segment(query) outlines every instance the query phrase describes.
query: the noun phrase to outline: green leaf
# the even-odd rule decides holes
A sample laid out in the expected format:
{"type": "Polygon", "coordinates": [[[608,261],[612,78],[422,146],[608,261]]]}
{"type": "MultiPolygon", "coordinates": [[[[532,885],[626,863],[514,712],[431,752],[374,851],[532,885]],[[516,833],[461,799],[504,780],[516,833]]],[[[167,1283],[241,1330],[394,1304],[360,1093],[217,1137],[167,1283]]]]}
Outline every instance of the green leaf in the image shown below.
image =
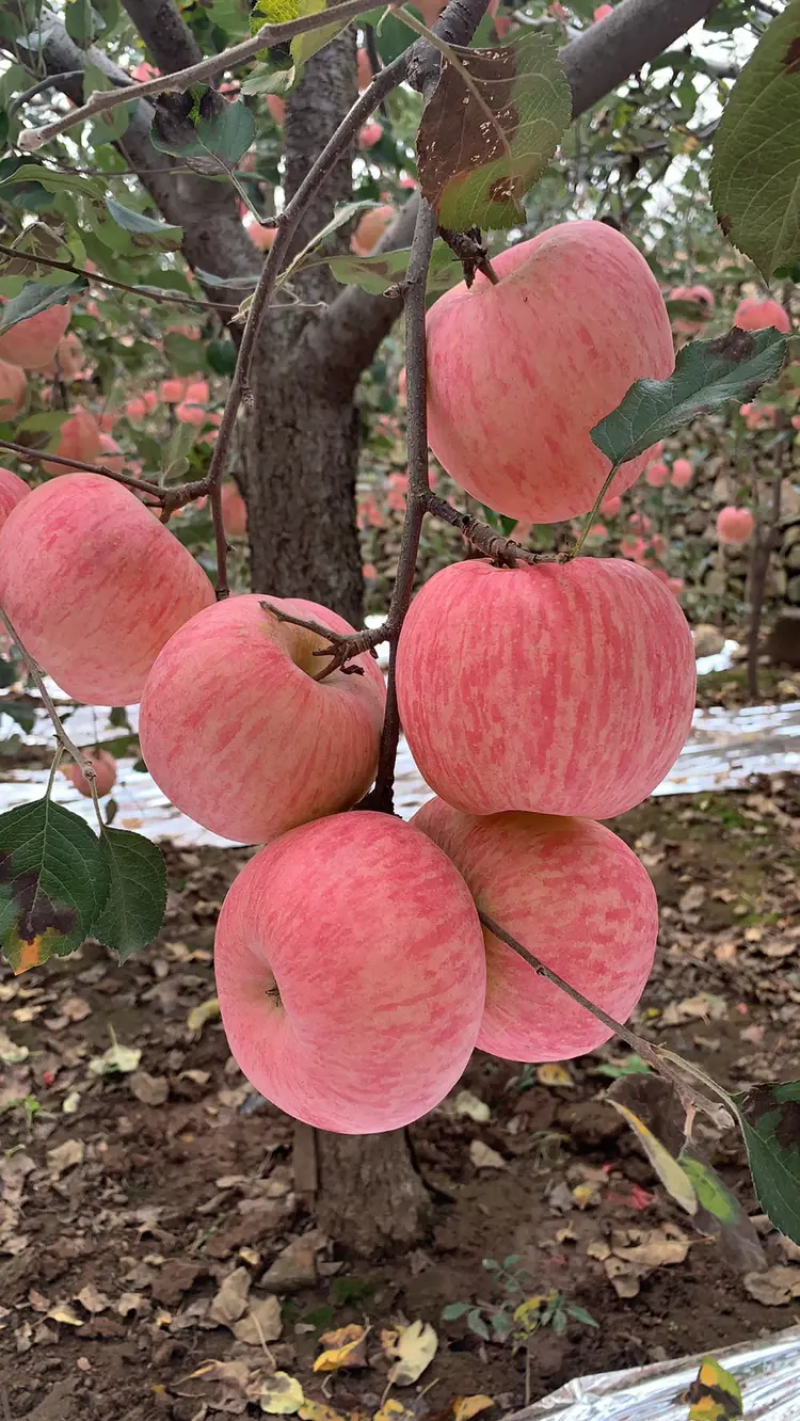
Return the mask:
{"type": "MultiPolygon", "coordinates": [[[[133,110],[133,103],[122,103],[96,116],[87,136],[87,142],[95,151],[96,161],[98,158],[97,149],[110,144],[122,137],[126,133],[133,110]]],[[[83,89],[85,103],[93,93],[107,91],[114,87],[110,78],[104,71],[87,59],[84,69],[83,89]]]]}
{"type": "Polygon", "coordinates": [[[469,1311],[469,1304],[457,1302],[446,1305],[441,1312],[441,1319],[444,1321],[452,1321],[460,1318],[469,1311]]]}
{"type": "Polygon", "coordinates": [[[134,247],[152,247],[164,251],[179,250],[183,236],[183,229],[179,226],[169,225],[128,208],[117,202],[109,196],[105,196],[106,207],[114,222],[127,232],[134,234],[134,247]]]}
{"type": "Polygon", "coordinates": [[[220,111],[210,116],[203,114],[203,100],[196,104],[197,116],[192,116],[191,136],[187,133],[186,141],[179,141],[174,137],[168,138],[160,132],[159,113],[155,117],[150,137],[155,148],[182,158],[191,166],[206,175],[225,174],[231,176],[241,158],[254,142],[256,134],[255,118],[249,108],[242,102],[226,103],[220,111]]]}
{"type": "Polygon", "coordinates": [[[106,903],[91,930],[92,936],[118,954],[120,961],[152,942],[160,930],[166,904],[166,868],[163,856],[155,844],[137,834],[106,827],[99,841],[109,877],[109,889],[106,903]]]}
{"type": "Polygon", "coordinates": [[[36,281],[26,282],[18,296],[8,301],[2,310],[0,321],[0,334],[17,324],[54,306],[66,304],[69,298],[86,290],[89,284],[85,277],[80,276],[59,285],[36,281]]]}
{"type": "Polygon", "coordinates": [[[50,193],[67,193],[96,200],[102,200],[104,196],[104,188],[100,180],[83,177],[79,175],[58,172],[35,162],[28,162],[19,167],[13,172],[0,179],[0,185],[36,183],[50,193]]]}
{"type": "Polygon", "coordinates": [[[189,467],[188,455],[193,443],[197,431],[193,425],[177,422],[174,428],[164,451],[161,463],[161,469],[164,480],[168,481],[183,478],[189,467]]]}
{"type": "Polygon", "coordinates": [[[5,714],[17,723],[26,734],[30,734],[34,727],[36,718],[35,712],[31,706],[24,703],[11,701],[3,702],[0,708],[0,713],[5,714]]]}
{"type": "Polygon", "coordinates": [[[573,1319],[583,1324],[594,1328],[598,1328],[599,1324],[587,1310],[579,1306],[575,1306],[569,1305],[567,1311],[573,1319]]]}
{"type": "MultiPolygon", "coordinates": [[[[374,294],[382,294],[387,287],[402,282],[406,273],[411,249],[403,248],[363,257],[352,255],[338,255],[324,259],[338,282],[347,285],[354,285],[374,294]]],[[[433,247],[426,290],[428,294],[439,295],[460,282],[463,278],[462,268],[450,249],[443,241],[438,238],[433,247]]]]}
{"type": "Polygon", "coordinates": [[[213,340],[209,342],[206,352],[208,366],[216,375],[231,376],[235,369],[237,354],[236,349],[231,340],[213,340]]]}
{"type": "Polygon", "coordinates": [[[296,71],[294,65],[277,67],[273,63],[256,64],[241,87],[240,93],[244,96],[259,96],[265,94],[287,94],[296,80],[296,71]]]}
{"type": "Polygon", "coordinates": [[[87,49],[91,44],[94,37],[94,20],[92,4],[92,0],[68,0],[65,12],[65,29],[72,40],[82,49],[87,49]]]}
{"type": "Polygon", "coordinates": [[[526,219],[521,199],[547,168],[571,119],[571,92],[554,42],[547,34],[521,34],[506,46],[482,50],[455,48],[453,52],[472,79],[481,99],[465,85],[463,75],[451,63],[445,63],[436,91],[424,111],[417,137],[418,171],[422,193],[432,206],[442,227],[463,231],[474,225],[484,228],[507,228],[526,219]]]}
{"type": "Polygon", "coordinates": [[[178,332],[168,332],[164,337],[163,344],[164,354],[167,364],[179,375],[192,375],[205,367],[205,348],[202,343],[178,332]]]}
{"type": "Polygon", "coordinates": [[[692,340],[678,352],[674,373],[664,381],[642,379],[634,383],[619,406],[591,430],[593,443],[615,464],[631,459],[700,416],[718,408],[728,400],[749,401],[764,382],[773,378],[783,366],[788,340],[773,327],[753,333],[734,328],[722,337],[708,341],[692,340]]]}
{"type": "Polygon", "coordinates": [[[744,1137],[756,1192],[762,1207],[776,1228],[796,1243],[800,1245],[800,1081],[782,1083],[776,1082],[755,1086],[747,1091],[732,1096],[744,1137]]]}
{"type": "Polygon", "coordinates": [[[65,956],[75,951],[86,938],[109,892],[109,867],[96,836],[83,819],[46,798],[29,805],[20,806],[0,817],[0,945],[16,975],[47,960],[52,955],[65,956]]]}
{"type": "Polygon", "coordinates": [[[752,258],[767,278],[779,267],[794,264],[800,257],[800,0],[790,0],[785,9],[770,24],[742,72],[728,100],[715,139],[710,179],[712,199],[720,226],[735,246],[752,258]]]}

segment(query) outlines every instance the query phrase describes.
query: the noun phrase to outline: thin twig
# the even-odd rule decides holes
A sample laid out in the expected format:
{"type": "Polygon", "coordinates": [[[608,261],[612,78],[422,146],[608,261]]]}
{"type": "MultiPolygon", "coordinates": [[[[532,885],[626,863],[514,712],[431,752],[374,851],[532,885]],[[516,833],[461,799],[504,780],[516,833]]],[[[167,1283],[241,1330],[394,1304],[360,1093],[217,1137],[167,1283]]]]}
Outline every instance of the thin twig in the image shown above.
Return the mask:
{"type": "Polygon", "coordinates": [[[89,760],[84,758],[82,751],[75,745],[65,730],[38,666],[27,651],[6,612],[0,606],[0,619],[19,651],[35,684],[54,729],[58,743],[62,746],[80,768],[90,785],[94,785],[96,770],[89,760]]]}
{"type": "Polygon", "coordinates": [[[222,500],[222,481],[218,481],[211,487],[209,496],[215,540],[217,566],[216,597],[217,601],[225,600],[229,595],[229,590],[227,572],[227,560],[228,546],[224,523],[222,500]]]}
{"type": "Polygon", "coordinates": [[[573,553],[535,553],[498,533],[488,525],[456,509],[445,500],[429,491],[425,499],[426,509],[429,513],[459,530],[465,541],[496,563],[513,568],[517,562],[533,565],[552,563],[563,564],[571,559],[573,553]]]}
{"type": "Polygon", "coordinates": [[[46,89],[55,87],[61,83],[74,78],[82,78],[84,71],[81,69],[64,71],[56,74],[48,75],[38,81],[26,90],[14,96],[9,102],[7,111],[9,119],[15,114],[17,110],[46,89]]]}
{"type": "Polygon", "coordinates": [[[184,69],[141,83],[133,83],[120,89],[94,92],[86,103],[47,125],[26,130],[20,134],[18,146],[22,152],[32,152],[77,124],[124,103],[152,97],[163,92],[184,92],[226,70],[235,69],[264,50],[281,45],[299,35],[312,32],[337,21],[348,22],[371,9],[372,0],[345,0],[341,3],[322,11],[304,15],[283,23],[263,26],[254,36],[184,69]]]}
{"type": "Polygon", "coordinates": [[[396,661],[400,631],[412,597],[420,535],[430,493],[428,463],[427,419],[426,299],[427,277],[436,230],[436,216],[426,201],[421,198],[404,286],[404,300],[406,339],[408,493],[397,572],[385,629],[390,648],[386,706],[375,787],[362,803],[363,807],[391,813],[393,809],[393,784],[400,725],[396,679],[396,661]]]}
{"type": "MultiPolygon", "coordinates": [[[[616,1020],[544,964],[489,915],[478,908],[479,917],[484,927],[525,961],[537,974],[557,987],[635,1050],[643,1060],[658,1073],[670,1081],[683,1099],[689,1098],[718,1122],[720,1118],[720,1105],[689,1084],[660,1049],[616,1020]]],[[[690,1063],[686,1063],[686,1071],[693,1071],[690,1063]]]]}
{"type": "Polygon", "coordinates": [[[0,255],[10,257],[23,262],[86,277],[87,281],[127,292],[160,303],[186,305],[214,310],[238,310],[238,304],[232,303],[213,302],[199,298],[189,297],[147,286],[139,287],[91,272],[75,264],[55,260],[28,253],[0,244],[0,255]]]}
{"type": "Polygon", "coordinates": [[[52,462],[74,470],[101,475],[137,491],[148,494],[160,502],[166,501],[169,494],[154,482],[139,479],[111,470],[104,466],[70,458],[45,451],[35,450],[23,444],[0,438],[0,448],[14,452],[27,462],[52,462]]]}
{"type": "Polygon", "coordinates": [[[340,668],[363,675],[362,669],[355,667],[346,668],[346,663],[355,657],[367,653],[375,655],[374,648],[386,638],[385,624],[376,629],[367,629],[360,632],[341,633],[313,619],[304,619],[285,612],[265,599],[259,605],[279,621],[297,626],[318,636],[330,644],[326,647],[315,650],[312,654],[316,657],[330,658],[330,663],[314,679],[320,682],[340,668]]]}

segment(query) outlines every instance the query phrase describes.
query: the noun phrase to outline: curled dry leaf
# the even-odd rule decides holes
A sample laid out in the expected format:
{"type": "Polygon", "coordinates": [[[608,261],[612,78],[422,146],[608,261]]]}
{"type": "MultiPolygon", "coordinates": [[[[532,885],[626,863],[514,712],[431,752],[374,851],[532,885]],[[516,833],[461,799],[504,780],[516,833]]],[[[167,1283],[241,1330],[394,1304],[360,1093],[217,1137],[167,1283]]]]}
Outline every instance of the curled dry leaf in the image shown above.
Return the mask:
{"type": "Polygon", "coordinates": [[[111,1299],[97,1289],[93,1283],[89,1283],[75,1296],[75,1300],[80,1303],[89,1312],[93,1315],[104,1311],[111,1306],[111,1299]]]}
{"type": "Polygon", "coordinates": [[[132,1093],[138,1100],[147,1105],[155,1107],[162,1105],[167,1101],[169,1093],[169,1086],[166,1077],[156,1077],[142,1071],[137,1071],[131,1075],[129,1084],[132,1093]]]}
{"type": "Polygon", "coordinates": [[[537,1067],[536,1078],[538,1083],[549,1088],[564,1087],[573,1088],[575,1083],[566,1067],[559,1063],[545,1063],[537,1067]]]}
{"type": "Polygon", "coordinates": [[[84,1320],[79,1317],[75,1309],[67,1302],[59,1302],[52,1307],[45,1316],[50,1319],[59,1323],[79,1328],[84,1325],[84,1320]]]}
{"type": "Polygon", "coordinates": [[[472,1421],[472,1418],[481,1412],[494,1406],[495,1404],[492,1398],[484,1393],[465,1397],[456,1397],[452,1404],[454,1416],[454,1421],[472,1421]]]}
{"type": "Polygon", "coordinates": [[[259,1404],[262,1412],[274,1415],[291,1415],[297,1413],[304,1402],[304,1392],[299,1381],[285,1372],[279,1371],[264,1383],[259,1398],[259,1404]]]}
{"type": "Polygon", "coordinates": [[[477,1123],[486,1123],[490,1118],[490,1108],[485,1102],[468,1090],[462,1090],[457,1093],[452,1103],[452,1111],[457,1116],[465,1116],[472,1119],[477,1123]]]}
{"type": "Polygon", "coordinates": [[[783,1265],[777,1265],[764,1272],[755,1272],[745,1275],[743,1280],[744,1286],[749,1295],[765,1306],[783,1306],[789,1304],[796,1298],[800,1297],[800,1268],[783,1265]]]}
{"type": "Polygon", "coordinates": [[[396,1385],[410,1385],[416,1382],[430,1364],[437,1351],[438,1341],[437,1334],[431,1325],[417,1320],[397,1332],[383,1334],[384,1354],[389,1362],[393,1362],[388,1378],[389,1382],[396,1385]]]}
{"type": "Polygon", "coordinates": [[[367,1366],[366,1347],[367,1330],[358,1324],[352,1324],[345,1327],[324,1333],[320,1339],[325,1349],[316,1359],[313,1365],[314,1372],[335,1372],[341,1369],[352,1368],[363,1368],[367,1366]]]}
{"type": "Polygon", "coordinates": [[[52,1176],[57,1180],[65,1171],[82,1164],[84,1157],[84,1143],[75,1139],[69,1139],[59,1146],[47,1152],[47,1165],[52,1176]]]}
{"type": "Polygon", "coordinates": [[[471,1163],[478,1169],[502,1169],[506,1168],[506,1162],[499,1153],[480,1140],[473,1140],[470,1145],[469,1152],[471,1163]]]}
{"type": "Polygon", "coordinates": [[[283,1328],[279,1299],[273,1295],[268,1295],[251,1303],[250,1309],[244,1317],[233,1325],[231,1330],[237,1340],[249,1346],[261,1347],[280,1338],[283,1328]]]}
{"type": "Polygon", "coordinates": [[[222,1326],[230,1326],[243,1316],[247,1308],[247,1300],[251,1283],[251,1276],[246,1267],[239,1267],[225,1278],[211,1304],[209,1315],[213,1321],[222,1326]]]}
{"type": "Polygon", "coordinates": [[[187,1027],[189,1031],[199,1034],[207,1022],[220,1018],[220,1009],[218,999],[214,997],[191,1009],[187,1017],[187,1027]]]}

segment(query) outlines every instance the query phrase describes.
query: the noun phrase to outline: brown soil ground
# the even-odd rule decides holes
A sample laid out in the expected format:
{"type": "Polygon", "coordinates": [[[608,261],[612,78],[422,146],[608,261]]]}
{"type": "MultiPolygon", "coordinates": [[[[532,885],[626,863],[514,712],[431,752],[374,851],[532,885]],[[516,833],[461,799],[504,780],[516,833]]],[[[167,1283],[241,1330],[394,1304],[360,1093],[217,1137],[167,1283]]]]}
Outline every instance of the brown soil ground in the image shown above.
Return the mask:
{"type": "MultiPolygon", "coordinates": [[[[766,1306],[751,1296],[714,1241],[699,1236],[659,1183],[621,1119],[601,1098],[608,1081],[598,1070],[628,1054],[619,1042],[567,1066],[569,1085],[545,1085],[532,1069],[476,1055],[464,1083],[491,1111],[483,1122],[439,1109],[410,1130],[417,1162],[434,1200],[431,1226],[417,1248],[364,1261],[350,1257],[333,1236],[319,1243],[317,1280],[281,1296],[282,1336],[264,1348],[243,1343],[209,1311],[225,1277],[238,1267],[252,1284],[250,1301],[263,1299],[262,1274],[287,1244],[315,1228],[314,1205],[294,1192],[291,1122],[253,1094],[231,1061],[218,1019],[190,1026],[188,1014],[213,997],[212,948],[215,917],[242,853],[168,851],[170,890],[167,923],[158,943],[120,969],[96,946],[17,979],[0,969],[0,1138],[0,1418],[42,1421],[199,1421],[218,1414],[262,1414],[240,1387],[275,1367],[299,1379],[311,1400],[373,1416],[387,1384],[380,1329],[421,1318],[439,1332],[438,1353],[418,1384],[395,1391],[410,1414],[452,1418],[454,1397],[489,1394],[496,1418],[524,1401],[524,1355],[474,1336],[463,1320],[441,1322],[442,1308],[455,1302],[499,1301],[482,1260],[516,1254],[530,1278],[524,1293],[557,1290],[601,1324],[538,1332],[531,1351],[530,1392],[535,1399],[581,1373],[637,1365],[762,1335],[797,1323],[800,1305],[766,1306]],[[653,1268],[633,1299],[618,1296],[595,1252],[622,1231],[674,1228],[688,1238],[684,1261],[653,1268]],[[310,1370],[324,1330],[369,1322],[365,1367],[325,1376],[310,1370]],[[142,1052],[137,1071],[95,1074],[91,1066],[113,1042],[142,1052]],[[189,1380],[210,1359],[240,1362],[224,1383],[209,1372],[189,1380]],[[503,1167],[477,1167],[474,1141],[497,1153],[503,1167]]],[[[741,792],[649,801],[615,826],[636,848],[658,887],[662,926],[658,961],[637,1019],[643,1033],[690,1056],[727,1085],[800,1075],[800,917],[800,779],[772,776],[741,792]]],[[[712,1161],[750,1215],[758,1213],[740,1143],[731,1133],[714,1144],[712,1161]]],[[[762,1239],[770,1263],[786,1260],[775,1233],[762,1239]]]]}

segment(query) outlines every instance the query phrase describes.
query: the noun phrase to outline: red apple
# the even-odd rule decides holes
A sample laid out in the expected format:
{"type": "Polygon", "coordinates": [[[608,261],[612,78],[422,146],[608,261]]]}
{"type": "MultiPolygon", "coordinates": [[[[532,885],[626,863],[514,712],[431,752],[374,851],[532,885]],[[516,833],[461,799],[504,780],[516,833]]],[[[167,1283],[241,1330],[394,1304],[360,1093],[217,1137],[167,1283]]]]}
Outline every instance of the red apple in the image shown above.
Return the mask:
{"type": "MultiPolygon", "coordinates": [[[[116,781],[117,767],[115,758],[109,753],[100,749],[83,751],[84,757],[94,766],[96,773],[96,786],[98,797],[102,798],[110,792],[116,781]]],[[[74,763],[65,770],[66,776],[84,797],[91,798],[91,785],[78,764],[74,763]]]]}
{"type": "Polygon", "coordinates": [[[85,703],[116,706],[135,703],[140,697],[145,679],[162,646],[189,617],[214,601],[214,591],[205,573],[167,528],[126,488],[97,474],[71,474],[38,487],[11,512],[0,534],[0,600],[29,652],[69,696],[85,703]]]}
{"type": "MultiPolygon", "coordinates": [[[[578,516],[590,510],[609,470],[609,461],[591,441],[590,429],[620,403],[633,382],[642,377],[664,378],[672,370],[674,359],[671,330],[659,288],[644,259],[623,235],[600,222],[574,221],[549,230],[492,258],[499,285],[478,274],[470,291],[462,283],[438,299],[428,314],[428,414],[430,447],[451,476],[473,496],[502,514],[535,522],[551,522],[578,516]]],[[[612,488],[617,494],[631,485],[648,460],[646,453],[622,466],[612,488]]]]}
{"type": "Polygon", "coordinates": [[[614,7],[609,4],[602,4],[595,9],[593,13],[593,20],[596,24],[609,16],[609,15],[613,14],[614,7]]]}
{"type": "Polygon", "coordinates": [[[27,381],[24,370],[20,366],[1,361],[0,366],[0,421],[4,422],[14,419],[21,411],[25,405],[27,381]]]}
{"type": "Polygon", "coordinates": [[[374,250],[395,216],[395,210],[391,205],[385,204],[366,211],[361,217],[351,238],[351,249],[356,255],[366,256],[371,254],[374,250]]]}
{"type": "Polygon", "coordinates": [[[0,360],[30,370],[42,370],[52,365],[60,342],[69,324],[71,317],[71,307],[66,304],[51,307],[18,323],[0,336],[0,360]]]}
{"type": "Polygon", "coordinates": [[[649,465],[645,472],[645,480],[650,487],[661,488],[668,482],[670,475],[670,471],[667,465],[662,461],[657,460],[649,465]]]}
{"type": "Polygon", "coordinates": [[[277,229],[263,226],[251,218],[244,223],[245,230],[251,242],[258,250],[265,251],[270,250],[275,240],[277,229]]]}
{"type": "Polygon", "coordinates": [[[693,475],[693,466],[690,460],[683,458],[678,458],[674,460],[672,468],[671,481],[674,486],[681,489],[688,487],[691,482],[693,475]]]}
{"type": "Polygon", "coordinates": [[[365,49],[359,49],[357,53],[357,80],[359,91],[362,92],[367,89],[372,81],[373,75],[371,62],[368,54],[365,49]]]}
{"type": "Polygon", "coordinates": [[[221,492],[223,523],[226,533],[232,537],[242,537],[247,531],[247,511],[245,501],[234,482],[225,482],[222,487],[221,492]]]}
{"type": "Polygon", "coordinates": [[[225,899],[216,932],[214,964],[223,1023],[233,1057],[249,1081],[276,1106],[311,1125],[348,1135],[400,1129],[441,1102],[466,1067],[480,1027],[486,985],[485,958],[479,920],[467,887],[445,855],[420,831],[387,815],[359,811],[296,828],[258,853],[238,876],[225,899]]]}
{"type": "MultiPolygon", "coordinates": [[[[626,1021],[637,1002],[652,970],[658,929],[658,905],[650,878],[634,853],[608,829],[592,820],[518,813],[473,817],[435,798],[419,809],[412,822],[443,850],[463,876],[480,910],[495,920],[548,967],[618,1021],[626,1021]]],[[[558,987],[537,976],[530,965],[485,929],[488,993],[477,1046],[490,1053],[516,1061],[560,1061],[591,1051],[610,1039],[612,1033],[558,987]]]]}
{"type": "Polygon", "coordinates": [[[162,382],[160,388],[160,394],[161,398],[165,403],[172,404],[178,404],[184,399],[185,381],[175,378],[171,378],[162,382]]]}
{"type": "MultiPolygon", "coordinates": [[[[309,820],[344,810],[359,800],[371,784],[376,767],[385,696],[382,672],[369,653],[355,659],[364,675],[336,671],[321,682],[315,679],[327,662],[313,653],[327,645],[320,636],[280,620],[262,608],[262,596],[255,594],[231,598],[208,609],[185,624],[159,655],[145,686],[140,715],[141,752],[156,783],[179,809],[213,832],[241,842],[260,843],[309,820]]],[[[332,611],[306,600],[269,598],[276,608],[344,632],[353,629],[332,611]]]]}
{"type": "Polygon", "coordinates": [[[376,120],[369,120],[361,129],[358,136],[358,145],[362,150],[366,150],[372,147],[379,141],[382,136],[383,130],[382,125],[376,120]]]}
{"type": "Polygon", "coordinates": [[[281,127],[285,124],[286,108],[286,102],[279,94],[267,94],[266,101],[267,107],[270,114],[277,126],[281,127]]]}
{"type": "Polygon", "coordinates": [[[486,560],[471,560],[439,570],[417,594],[404,625],[398,649],[397,672],[400,719],[419,770],[432,789],[455,807],[480,815],[509,810],[605,818],[628,810],[646,797],[668,772],[685,741],[694,709],[696,676],[692,641],[686,621],[665,588],[648,570],[622,560],[586,557],[567,564],[499,569],[486,560]]]}
{"type": "MultiPolygon", "coordinates": [[[[90,412],[84,409],[78,409],[60,426],[58,443],[54,452],[61,457],[71,459],[84,463],[93,463],[98,460],[102,452],[102,433],[96,420],[90,412]]],[[[43,461],[42,468],[45,473],[53,477],[70,473],[69,466],[49,461],[43,461]]]]}
{"type": "Polygon", "coordinates": [[[184,400],[175,407],[175,412],[176,418],[179,422],[193,425],[199,427],[205,424],[207,416],[203,406],[184,400]]]}
{"type": "Polygon", "coordinates": [[[2,527],[14,507],[31,492],[29,485],[10,470],[0,467],[0,528],[2,527]]]}
{"type": "Polygon", "coordinates": [[[734,316],[734,325],[745,330],[754,331],[772,327],[785,334],[789,334],[791,330],[791,321],[785,309],[779,302],[769,299],[763,300],[753,297],[744,299],[738,306],[734,316]]]}
{"type": "Polygon", "coordinates": [[[744,507],[726,506],[720,510],[716,522],[717,533],[720,543],[734,545],[743,545],[749,541],[754,531],[754,518],[750,510],[744,507]]]}

